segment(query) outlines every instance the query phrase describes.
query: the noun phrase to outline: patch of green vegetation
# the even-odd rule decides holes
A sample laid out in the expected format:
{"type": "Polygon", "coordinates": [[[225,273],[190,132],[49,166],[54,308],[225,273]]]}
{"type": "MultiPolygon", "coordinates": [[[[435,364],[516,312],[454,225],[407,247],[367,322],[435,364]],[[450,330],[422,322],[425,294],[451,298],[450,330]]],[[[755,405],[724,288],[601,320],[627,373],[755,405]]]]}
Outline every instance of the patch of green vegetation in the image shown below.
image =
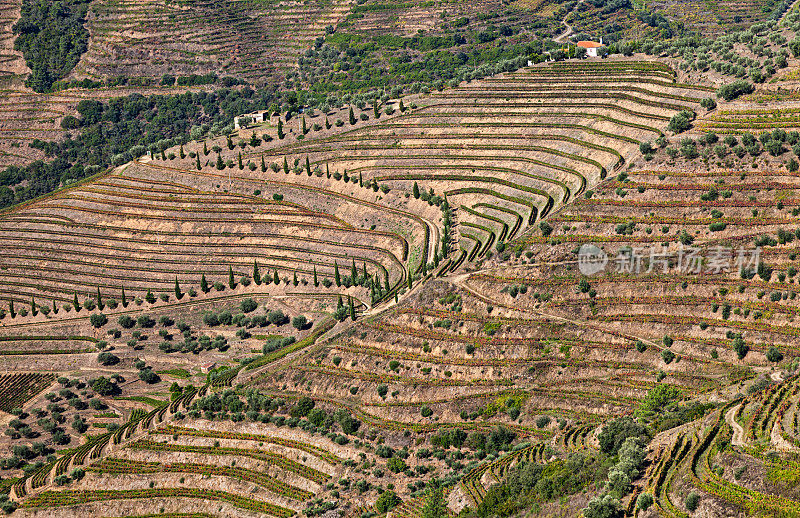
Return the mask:
{"type": "Polygon", "coordinates": [[[581,491],[593,484],[597,484],[603,481],[609,468],[613,465],[613,458],[605,454],[593,451],[573,453],[563,460],[557,460],[545,465],[528,462],[521,462],[512,468],[504,482],[494,486],[489,490],[480,505],[465,516],[470,517],[513,516],[523,511],[538,510],[543,503],[559,498],[563,498],[581,491]]]}
{"type": "Polygon", "coordinates": [[[55,82],[69,74],[87,49],[89,34],[84,25],[86,14],[91,0],[62,0],[58,2],[47,0],[23,0],[20,20],[13,26],[13,31],[17,36],[14,45],[15,50],[21,51],[32,72],[25,84],[37,92],[49,92],[55,82]]]}
{"type": "Polygon", "coordinates": [[[767,470],[767,477],[770,482],[791,488],[794,488],[800,484],[800,469],[791,468],[780,465],[770,465],[767,470]]]}
{"type": "Polygon", "coordinates": [[[503,395],[486,404],[486,405],[481,412],[484,417],[488,418],[497,414],[497,412],[513,408],[520,409],[527,398],[527,394],[506,394],[508,395],[503,395]]]}
{"type": "Polygon", "coordinates": [[[163,374],[178,378],[185,379],[191,377],[191,373],[185,369],[179,368],[175,368],[177,369],[172,369],[157,371],[157,374],[163,374]]]}
{"type": "Polygon", "coordinates": [[[483,327],[483,332],[491,337],[493,335],[501,328],[502,324],[501,322],[486,322],[483,327]]]}
{"type": "Polygon", "coordinates": [[[134,401],[144,403],[151,406],[155,408],[159,408],[167,404],[168,402],[164,400],[156,399],[151,397],[145,396],[121,396],[113,398],[117,400],[121,400],[134,401]]]}

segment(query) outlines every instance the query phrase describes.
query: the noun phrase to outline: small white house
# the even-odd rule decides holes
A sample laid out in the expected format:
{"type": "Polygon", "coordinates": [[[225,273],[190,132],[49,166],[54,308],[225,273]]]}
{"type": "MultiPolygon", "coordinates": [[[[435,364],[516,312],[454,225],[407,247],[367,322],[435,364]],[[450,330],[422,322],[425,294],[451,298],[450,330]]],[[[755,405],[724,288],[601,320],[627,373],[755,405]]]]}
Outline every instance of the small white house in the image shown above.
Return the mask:
{"type": "Polygon", "coordinates": [[[577,46],[585,49],[588,57],[598,57],[599,49],[604,47],[601,39],[600,43],[592,41],[581,41],[577,42],[577,46]]]}
{"type": "Polygon", "coordinates": [[[260,111],[241,115],[234,117],[234,129],[237,130],[241,129],[240,119],[245,118],[249,118],[251,124],[256,122],[256,124],[268,121],[270,116],[268,111],[260,111]]]}

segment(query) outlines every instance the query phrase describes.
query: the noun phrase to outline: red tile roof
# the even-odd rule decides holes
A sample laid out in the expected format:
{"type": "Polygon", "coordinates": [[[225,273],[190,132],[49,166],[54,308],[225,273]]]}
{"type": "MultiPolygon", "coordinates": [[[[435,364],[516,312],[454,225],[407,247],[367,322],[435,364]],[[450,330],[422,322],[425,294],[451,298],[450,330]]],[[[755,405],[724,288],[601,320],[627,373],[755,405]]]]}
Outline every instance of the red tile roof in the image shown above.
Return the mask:
{"type": "Polygon", "coordinates": [[[577,44],[578,47],[587,48],[598,48],[604,46],[603,44],[597,42],[591,41],[579,41],[577,44]]]}

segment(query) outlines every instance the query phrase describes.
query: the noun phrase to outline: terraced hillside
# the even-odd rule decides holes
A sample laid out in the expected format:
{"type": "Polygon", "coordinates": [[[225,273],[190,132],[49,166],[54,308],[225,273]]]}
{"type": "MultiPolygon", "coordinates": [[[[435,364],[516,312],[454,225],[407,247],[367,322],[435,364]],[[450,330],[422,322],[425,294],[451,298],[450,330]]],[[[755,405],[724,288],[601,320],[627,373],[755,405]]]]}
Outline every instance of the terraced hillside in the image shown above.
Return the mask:
{"type": "MultiPolygon", "coordinates": [[[[709,354],[713,348],[728,361],[734,359],[734,342],[743,336],[745,345],[755,351],[764,351],[768,343],[794,352],[797,331],[793,322],[796,274],[793,224],[798,211],[791,194],[798,188],[796,175],[785,171],[713,171],[708,173],[667,171],[631,171],[623,174],[549,220],[555,229],[550,237],[531,237],[534,242],[559,244],[541,257],[545,258],[585,243],[599,243],[614,263],[626,246],[649,251],[641,260],[642,276],[610,272],[588,280],[594,296],[554,289],[564,300],[555,299],[546,303],[561,314],[575,315],[575,311],[609,329],[643,332],[672,337],[679,351],[701,349],[709,354]],[[658,254],[691,246],[714,256],[707,256],[702,265],[688,263],[688,251],[681,266],[691,268],[687,275],[676,274],[677,258],[668,265],[656,261],[651,268],[649,250],[653,246],[658,254]],[[762,265],[750,262],[757,247],[762,265]]],[[[563,281],[553,277],[554,288],[578,283],[581,277],[564,271],[563,281]]]]}
{"type": "MultiPolygon", "coordinates": [[[[17,514],[24,516],[316,516],[335,509],[345,516],[419,516],[433,507],[466,516],[512,515],[536,507],[543,515],[594,516],[591,509],[606,506],[632,516],[725,516],[762,509],[775,515],[796,513],[797,308],[798,174],[789,167],[728,169],[707,157],[703,165],[657,159],[647,142],[664,149],[684,137],[666,129],[676,113],[700,110],[712,88],[681,83],[667,63],[620,59],[547,63],[423,94],[289,117],[273,113],[228,135],[149,152],[126,165],[0,214],[2,247],[0,346],[11,382],[7,444],[15,457],[0,460],[0,469],[17,514]],[[588,271],[582,245],[607,259],[601,271],[588,271]]],[[[707,129],[761,132],[772,119],[749,105],[723,104],[694,121],[693,136],[707,129]]],[[[790,122],[793,112],[783,111],[774,127],[790,122]]]]}
{"type": "Polygon", "coordinates": [[[792,2],[747,0],[718,3],[698,2],[690,0],[689,1],[669,2],[655,1],[649,3],[654,11],[662,12],[672,19],[677,19],[684,23],[687,27],[709,35],[726,31],[745,28],[768,19],[778,19],[790,6],[792,2]]]}
{"type": "Polygon", "coordinates": [[[500,26],[523,29],[532,24],[543,21],[543,17],[535,13],[513,7],[496,0],[483,0],[467,3],[446,0],[433,2],[417,1],[398,3],[384,3],[372,0],[355,4],[340,27],[345,31],[366,34],[384,35],[388,32],[397,35],[412,37],[420,33],[434,33],[448,27],[467,27],[474,30],[500,26]]]}
{"type": "Polygon", "coordinates": [[[255,2],[239,0],[233,2],[195,1],[165,2],[161,0],[142,2],[102,0],[92,5],[93,15],[88,25],[91,36],[89,48],[74,72],[77,77],[105,78],[117,76],[161,78],[163,74],[174,75],[205,74],[211,72],[243,78],[255,83],[278,77],[295,66],[297,58],[330,26],[336,26],[350,8],[349,2],[323,0],[318,2],[255,2]]]}
{"type": "Polygon", "coordinates": [[[701,130],[721,134],[731,134],[738,135],[746,133],[750,133],[757,136],[764,132],[769,132],[776,129],[786,131],[797,130],[800,126],[798,115],[798,110],[789,103],[772,102],[760,107],[754,107],[743,104],[713,113],[701,118],[696,127],[701,130]]]}
{"type": "Polygon", "coordinates": [[[185,288],[198,288],[203,273],[212,282],[250,275],[254,263],[283,282],[298,280],[318,287],[325,278],[332,282],[354,268],[374,301],[391,294],[408,279],[448,260],[447,270],[486,255],[491,247],[513,239],[623,165],[640,141],[659,136],[670,115],[697,103],[704,90],[675,83],[667,66],[612,61],[601,65],[565,64],[510,74],[419,99],[418,108],[346,129],[317,130],[320,136],[284,144],[271,125],[241,132],[241,141],[194,143],[154,158],[145,157],[100,178],[2,215],[5,236],[16,244],[4,253],[14,266],[2,272],[1,298],[27,304],[32,297],[42,306],[62,305],[78,298],[118,298],[124,287],[129,297],[172,292],[176,280],[185,288]],[[576,83],[598,93],[592,102],[573,91],[576,83]]]}
{"type": "MultiPolygon", "coordinates": [[[[639,143],[659,136],[669,117],[678,111],[692,108],[706,93],[703,88],[673,83],[673,73],[666,67],[636,63],[613,62],[606,64],[569,64],[540,67],[475,82],[421,99],[418,108],[380,124],[276,150],[266,160],[279,160],[282,153],[310,157],[312,166],[357,175],[360,183],[370,183],[414,193],[445,197],[457,213],[460,234],[458,241],[471,260],[485,254],[495,243],[513,239],[546,215],[621,167],[639,143]],[[573,91],[577,86],[592,92],[590,101],[585,93],[573,91]]],[[[255,160],[259,154],[251,152],[247,157],[255,160]]]]}
{"type": "Polygon", "coordinates": [[[703,420],[664,436],[654,454],[652,476],[645,488],[655,496],[656,509],[661,516],[690,516],[684,498],[692,491],[699,496],[699,508],[717,512],[724,508],[741,510],[748,515],[762,513],[788,516],[799,512],[792,478],[798,469],[795,458],[797,449],[796,428],[797,385],[796,375],[784,381],[762,384],[760,389],[743,398],[721,407],[703,420]]]}
{"type": "Polygon", "coordinates": [[[214,502],[216,512],[241,516],[289,516],[305,508],[304,502],[320,492],[324,483],[342,472],[342,462],[352,453],[329,440],[298,431],[288,434],[299,439],[289,439],[283,430],[250,424],[236,427],[208,427],[208,422],[184,423],[180,426],[160,424],[181,406],[174,405],[148,414],[121,434],[105,435],[82,448],[66,462],[47,467],[51,475],[33,476],[24,488],[20,483],[13,490],[29,494],[19,515],[33,515],[44,510],[67,506],[74,516],[93,516],[99,513],[117,513],[133,506],[145,513],[162,514],[209,511],[208,502],[214,502]],[[40,489],[48,476],[55,477],[83,465],[86,475],[68,489],[40,489]]]}

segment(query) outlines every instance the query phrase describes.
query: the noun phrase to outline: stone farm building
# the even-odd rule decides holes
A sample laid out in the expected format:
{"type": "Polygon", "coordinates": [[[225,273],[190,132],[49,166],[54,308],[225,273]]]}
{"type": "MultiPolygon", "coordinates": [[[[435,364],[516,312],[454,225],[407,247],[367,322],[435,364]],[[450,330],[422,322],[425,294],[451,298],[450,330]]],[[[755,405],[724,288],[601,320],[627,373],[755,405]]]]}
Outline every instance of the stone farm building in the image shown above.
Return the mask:
{"type": "Polygon", "coordinates": [[[234,118],[234,129],[236,130],[240,129],[240,122],[239,122],[241,118],[249,118],[251,122],[256,124],[269,121],[270,115],[268,111],[257,111],[259,112],[254,112],[240,115],[234,118]]]}

